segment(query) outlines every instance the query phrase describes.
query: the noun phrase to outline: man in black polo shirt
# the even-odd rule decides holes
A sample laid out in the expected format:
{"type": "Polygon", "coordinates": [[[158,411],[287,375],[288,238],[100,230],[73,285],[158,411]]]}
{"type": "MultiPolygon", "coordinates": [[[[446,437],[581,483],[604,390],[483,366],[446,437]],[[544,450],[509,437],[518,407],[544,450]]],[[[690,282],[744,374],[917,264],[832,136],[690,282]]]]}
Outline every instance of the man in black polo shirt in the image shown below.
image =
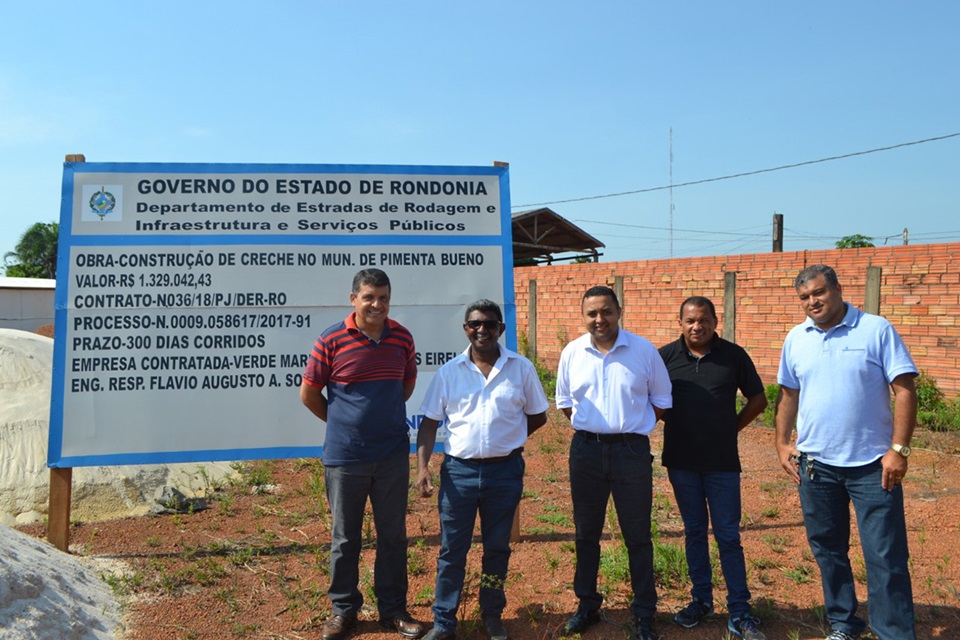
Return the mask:
{"type": "Polygon", "coordinates": [[[743,348],[716,335],[717,318],[714,305],[707,297],[695,296],[685,300],[680,308],[681,338],[659,349],[671,379],[673,406],[662,416],[665,424],[662,463],[666,468],[685,527],[685,547],[692,587],[693,601],[674,617],[681,627],[692,628],[713,612],[712,580],[707,527],[711,522],[719,549],[721,567],[727,587],[728,629],[734,636],[748,640],[764,640],[765,636],[756,628],[757,620],[751,616],[744,558],[739,533],[741,515],[740,466],[737,442],[738,433],[763,411],[767,404],[762,383],[751,359],[743,348]],[[738,390],[747,398],[746,405],[737,413],[736,398],[738,390]]]}

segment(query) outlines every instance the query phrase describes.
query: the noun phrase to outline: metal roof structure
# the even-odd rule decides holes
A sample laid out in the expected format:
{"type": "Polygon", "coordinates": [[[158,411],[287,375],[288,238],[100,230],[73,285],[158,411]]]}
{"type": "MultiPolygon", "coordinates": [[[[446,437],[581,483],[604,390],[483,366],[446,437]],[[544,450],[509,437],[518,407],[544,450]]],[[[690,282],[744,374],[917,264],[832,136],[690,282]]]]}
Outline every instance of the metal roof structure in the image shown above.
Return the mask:
{"type": "Polygon", "coordinates": [[[595,263],[602,254],[597,251],[606,245],[601,242],[548,207],[512,213],[512,230],[514,266],[523,266],[586,258],[595,263]]]}

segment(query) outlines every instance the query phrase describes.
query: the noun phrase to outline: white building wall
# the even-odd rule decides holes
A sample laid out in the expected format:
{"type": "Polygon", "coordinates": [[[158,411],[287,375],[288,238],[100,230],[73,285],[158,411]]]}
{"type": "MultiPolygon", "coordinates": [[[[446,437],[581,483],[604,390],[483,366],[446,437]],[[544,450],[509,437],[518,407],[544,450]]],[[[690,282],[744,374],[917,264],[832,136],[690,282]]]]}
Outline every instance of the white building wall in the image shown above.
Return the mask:
{"type": "Polygon", "coordinates": [[[54,322],[54,298],[56,281],[52,279],[18,278],[0,277],[0,328],[7,328],[33,332],[39,327],[54,322]]]}

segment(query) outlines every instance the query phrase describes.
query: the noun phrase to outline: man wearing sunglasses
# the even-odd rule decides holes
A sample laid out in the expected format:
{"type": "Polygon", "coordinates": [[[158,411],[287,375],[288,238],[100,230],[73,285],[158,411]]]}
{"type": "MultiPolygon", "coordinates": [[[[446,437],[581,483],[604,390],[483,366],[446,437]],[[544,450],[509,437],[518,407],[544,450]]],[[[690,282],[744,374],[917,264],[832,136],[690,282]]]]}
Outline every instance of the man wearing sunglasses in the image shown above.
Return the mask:
{"type": "Polygon", "coordinates": [[[467,307],[463,328],[470,346],[438,370],[426,393],[420,411],[425,416],[420,425],[417,439],[418,461],[417,486],[422,496],[432,495],[433,486],[429,464],[440,422],[444,422],[449,433],[445,442],[438,497],[441,526],[441,542],[435,591],[434,626],[424,640],[449,640],[455,637],[460,596],[464,584],[466,560],[471,543],[477,512],[480,517],[483,550],[479,602],[484,631],[491,640],[507,640],[508,635],[501,618],[506,602],[504,590],[510,552],[510,537],[514,515],[522,493],[524,462],[521,452],[527,437],[546,422],[546,411],[549,405],[532,362],[497,343],[505,327],[500,307],[490,300],[478,300],[467,307]]]}

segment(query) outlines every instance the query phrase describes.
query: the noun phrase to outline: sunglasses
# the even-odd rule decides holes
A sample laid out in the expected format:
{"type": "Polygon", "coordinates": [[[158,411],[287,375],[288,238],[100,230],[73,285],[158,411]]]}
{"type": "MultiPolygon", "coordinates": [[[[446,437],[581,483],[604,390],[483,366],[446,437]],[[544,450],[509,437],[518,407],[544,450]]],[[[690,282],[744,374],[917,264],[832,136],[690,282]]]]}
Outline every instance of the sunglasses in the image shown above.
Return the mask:
{"type": "Polygon", "coordinates": [[[472,330],[478,330],[482,327],[489,331],[492,331],[499,328],[501,324],[499,321],[493,320],[472,320],[464,323],[464,326],[472,330]]]}

